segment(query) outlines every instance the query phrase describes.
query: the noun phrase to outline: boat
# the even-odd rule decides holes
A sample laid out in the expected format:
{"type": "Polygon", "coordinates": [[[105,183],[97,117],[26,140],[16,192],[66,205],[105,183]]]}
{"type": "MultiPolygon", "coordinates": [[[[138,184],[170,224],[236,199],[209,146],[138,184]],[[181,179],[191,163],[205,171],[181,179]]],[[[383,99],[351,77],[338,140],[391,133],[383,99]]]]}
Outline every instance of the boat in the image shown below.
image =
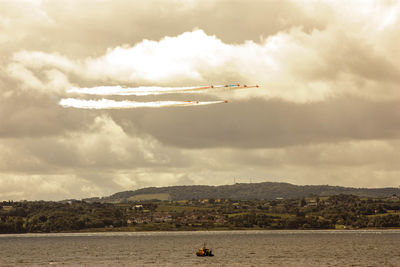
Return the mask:
{"type": "Polygon", "coordinates": [[[214,256],[214,254],[213,254],[211,249],[206,248],[206,245],[205,242],[202,248],[198,248],[200,249],[196,252],[196,255],[201,257],[208,256],[214,256]]]}

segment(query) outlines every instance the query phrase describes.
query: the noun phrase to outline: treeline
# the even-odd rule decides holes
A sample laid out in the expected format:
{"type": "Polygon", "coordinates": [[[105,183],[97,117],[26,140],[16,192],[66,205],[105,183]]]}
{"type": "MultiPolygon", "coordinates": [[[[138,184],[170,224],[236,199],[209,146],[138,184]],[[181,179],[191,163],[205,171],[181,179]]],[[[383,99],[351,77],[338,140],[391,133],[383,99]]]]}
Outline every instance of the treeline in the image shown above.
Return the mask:
{"type": "Polygon", "coordinates": [[[122,203],[117,204],[79,201],[57,202],[34,201],[10,202],[0,202],[0,233],[25,233],[120,230],[129,231],[174,230],[229,229],[349,229],[376,228],[400,228],[400,199],[396,196],[385,198],[364,198],[352,195],[336,195],[329,197],[310,196],[306,198],[295,199],[253,200],[236,201],[228,199],[214,199],[175,201],[154,201],[122,203]]]}
{"type": "Polygon", "coordinates": [[[93,203],[89,204],[84,202],[76,201],[69,203],[47,202],[41,201],[39,202],[3,202],[0,212],[0,233],[26,233],[49,232],[78,231],[79,230],[93,228],[100,228],[108,226],[119,227],[126,225],[126,220],[124,214],[124,210],[112,204],[93,203]]]}
{"type": "Polygon", "coordinates": [[[267,229],[335,229],[335,225],[332,221],[318,218],[317,216],[312,216],[306,217],[302,216],[298,217],[292,217],[282,218],[279,216],[270,216],[263,214],[243,214],[245,215],[236,216],[230,219],[230,221],[235,227],[240,228],[253,228],[255,227],[267,229]]]}
{"type": "Polygon", "coordinates": [[[168,194],[171,200],[175,201],[193,199],[210,199],[208,198],[220,199],[253,200],[257,199],[272,200],[281,197],[288,199],[296,199],[309,196],[309,195],[328,196],[344,194],[370,197],[372,198],[393,196],[393,194],[400,195],[400,188],[376,188],[372,189],[364,188],[356,188],[335,186],[323,185],[308,185],[300,186],[287,183],[273,182],[263,182],[261,183],[237,183],[232,185],[210,186],[201,185],[181,186],[159,187],[152,187],[144,188],[133,191],[126,191],[117,193],[110,196],[101,198],[87,199],[88,201],[92,200],[106,202],[115,202],[128,201],[130,197],[141,195],[164,194],[168,194]]]}
{"type": "MultiPolygon", "coordinates": [[[[236,227],[251,228],[257,227],[269,229],[325,229],[346,228],[348,229],[400,227],[400,201],[397,197],[382,199],[374,199],[370,198],[364,199],[357,196],[349,195],[336,195],[322,200],[318,197],[314,197],[307,199],[303,198],[300,200],[288,200],[270,201],[258,206],[257,210],[266,210],[268,213],[260,213],[253,209],[246,213],[231,217],[230,220],[236,227]]],[[[248,210],[251,206],[245,206],[248,210]]]]}

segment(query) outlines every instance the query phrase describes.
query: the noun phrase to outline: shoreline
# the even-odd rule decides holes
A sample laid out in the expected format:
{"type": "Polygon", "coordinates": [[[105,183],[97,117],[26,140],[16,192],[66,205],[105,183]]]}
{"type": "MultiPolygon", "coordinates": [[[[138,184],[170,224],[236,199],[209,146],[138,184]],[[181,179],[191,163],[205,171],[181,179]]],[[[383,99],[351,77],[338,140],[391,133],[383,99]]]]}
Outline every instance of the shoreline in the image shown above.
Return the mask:
{"type": "Polygon", "coordinates": [[[316,229],[312,230],[308,229],[282,229],[278,230],[264,229],[257,229],[217,230],[197,230],[193,231],[187,230],[165,231],[87,231],[65,232],[36,233],[22,233],[0,234],[0,238],[4,237],[37,237],[56,236],[60,237],[77,236],[111,236],[142,235],[159,234],[163,235],[174,234],[204,234],[208,233],[219,234],[229,233],[231,234],[254,233],[285,234],[293,234],[297,233],[306,234],[320,233],[324,234],[341,233],[339,234],[352,233],[371,233],[377,234],[387,232],[392,232],[400,235],[400,228],[369,228],[367,229],[316,229]]]}

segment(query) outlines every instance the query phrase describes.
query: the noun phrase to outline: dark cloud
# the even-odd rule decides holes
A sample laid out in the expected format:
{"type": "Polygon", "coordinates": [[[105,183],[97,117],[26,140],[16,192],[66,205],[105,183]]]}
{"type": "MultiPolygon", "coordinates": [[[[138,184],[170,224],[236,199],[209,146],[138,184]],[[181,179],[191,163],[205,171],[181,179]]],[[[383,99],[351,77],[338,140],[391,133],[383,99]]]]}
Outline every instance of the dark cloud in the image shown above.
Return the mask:
{"type": "Polygon", "coordinates": [[[64,109],[58,105],[58,98],[38,93],[21,93],[5,98],[0,98],[0,138],[21,137],[34,137],[62,135],[70,131],[86,130],[96,116],[96,112],[90,112],[83,110],[64,109]]]}
{"type": "Polygon", "coordinates": [[[338,142],[346,140],[398,138],[400,133],[400,125],[392,122],[400,120],[400,112],[397,102],[376,102],[350,97],[305,104],[299,104],[277,100],[264,101],[255,99],[205,107],[197,107],[181,109],[177,108],[154,110],[146,110],[112,111],[112,116],[127,132],[131,132],[130,127],[134,127],[135,131],[144,132],[153,136],[162,143],[179,147],[186,148],[232,147],[241,148],[268,148],[327,142],[338,142]]]}

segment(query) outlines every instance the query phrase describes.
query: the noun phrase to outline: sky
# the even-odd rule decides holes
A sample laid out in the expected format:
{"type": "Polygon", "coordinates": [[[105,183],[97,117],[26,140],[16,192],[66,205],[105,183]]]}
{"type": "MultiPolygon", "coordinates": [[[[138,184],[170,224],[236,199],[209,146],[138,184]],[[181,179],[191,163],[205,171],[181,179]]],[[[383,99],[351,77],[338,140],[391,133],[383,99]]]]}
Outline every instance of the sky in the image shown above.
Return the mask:
{"type": "Polygon", "coordinates": [[[110,195],[117,192],[152,186],[195,185],[217,185],[266,181],[316,185],[324,184],[357,187],[399,187],[400,173],[400,2],[387,0],[374,1],[252,0],[149,0],[145,1],[59,0],[1,0],[0,9],[0,200],[56,200],[110,195]],[[215,88],[202,90],[187,90],[194,87],[226,84],[255,85],[260,87],[215,88]],[[138,90],[156,90],[154,94],[137,94],[138,90]]]}

